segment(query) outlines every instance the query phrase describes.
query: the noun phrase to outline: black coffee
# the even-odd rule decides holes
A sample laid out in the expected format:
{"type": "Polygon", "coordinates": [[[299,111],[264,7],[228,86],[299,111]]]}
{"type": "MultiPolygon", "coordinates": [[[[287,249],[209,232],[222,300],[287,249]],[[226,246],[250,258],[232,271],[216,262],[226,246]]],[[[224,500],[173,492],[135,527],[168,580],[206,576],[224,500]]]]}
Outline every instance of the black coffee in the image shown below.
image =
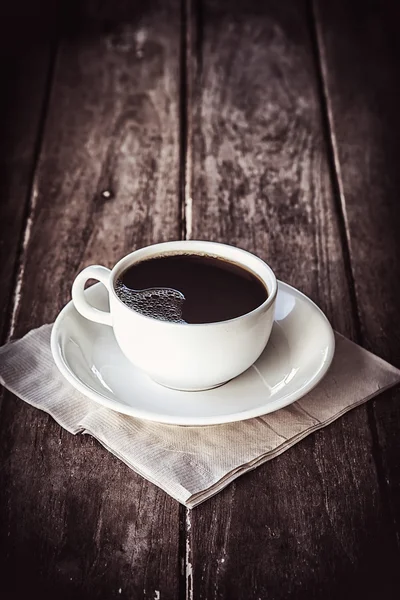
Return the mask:
{"type": "Polygon", "coordinates": [[[255,274],[236,264],[212,256],[191,254],[181,254],[156,257],[134,264],[122,273],[115,287],[117,295],[129,307],[143,314],[157,319],[195,324],[224,321],[244,315],[261,305],[268,297],[267,289],[255,274]]]}

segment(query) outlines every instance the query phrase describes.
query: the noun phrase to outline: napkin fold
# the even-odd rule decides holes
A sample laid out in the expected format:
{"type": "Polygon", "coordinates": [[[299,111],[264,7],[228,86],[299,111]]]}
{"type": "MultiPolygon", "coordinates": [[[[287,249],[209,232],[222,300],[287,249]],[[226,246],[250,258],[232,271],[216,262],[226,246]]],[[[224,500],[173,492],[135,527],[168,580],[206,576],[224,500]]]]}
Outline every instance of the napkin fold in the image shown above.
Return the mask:
{"type": "Polygon", "coordinates": [[[400,371],[386,362],[336,333],[336,352],[329,372],[316,388],[300,400],[287,407],[264,416],[230,424],[199,427],[181,427],[150,422],[123,415],[101,406],[75,390],[62,376],[55,365],[50,350],[51,325],[45,325],[0,348],[0,382],[21,399],[51,415],[61,426],[73,434],[88,433],[135,471],[162,489],[187,507],[192,508],[214,495],[239,476],[282,453],[312,432],[327,425],[351,409],[363,403],[400,381],[400,371]]]}

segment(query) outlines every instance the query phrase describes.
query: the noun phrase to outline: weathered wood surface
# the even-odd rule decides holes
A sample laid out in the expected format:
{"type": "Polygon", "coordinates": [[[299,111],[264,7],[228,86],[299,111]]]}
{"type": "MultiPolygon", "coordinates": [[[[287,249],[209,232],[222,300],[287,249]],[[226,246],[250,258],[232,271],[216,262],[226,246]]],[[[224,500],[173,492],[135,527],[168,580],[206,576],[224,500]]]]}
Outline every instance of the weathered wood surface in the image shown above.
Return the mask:
{"type": "MultiPolygon", "coordinates": [[[[346,225],[346,240],[350,253],[360,331],[360,343],[400,368],[400,331],[399,308],[400,286],[400,212],[399,208],[400,186],[400,126],[398,73],[400,61],[400,40],[398,34],[400,4],[388,0],[379,3],[345,2],[341,1],[333,3],[315,2],[315,12],[322,66],[330,119],[331,139],[346,225]]],[[[375,401],[369,406],[376,431],[376,451],[375,460],[381,471],[382,491],[386,498],[388,511],[395,523],[394,534],[399,546],[400,532],[400,427],[399,390],[385,393],[385,401],[375,401]]]]}
{"type": "MultiPolygon", "coordinates": [[[[179,168],[179,41],[180,19],[179,1],[162,2],[104,3],[73,3],[63,12],[61,37],[42,143],[30,201],[30,231],[22,255],[20,300],[16,308],[15,336],[21,336],[31,328],[52,320],[70,297],[71,282],[79,269],[92,262],[111,266],[124,254],[147,243],[180,237],[179,168]]],[[[6,394],[2,405],[0,426],[1,450],[0,510],[1,596],[6,599],[23,598],[35,593],[43,598],[155,598],[177,598],[179,586],[179,504],[137,475],[88,436],[70,436],[49,417],[6,394]]]]}
{"type": "MultiPolygon", "coordinates": [[[[66,3],[61,13],[44,4],[45,24],[32,33],[36,43],[19,45],[11,30],[0,45],[1,63],[18,73],[17,82],[0,101],[3,129],[0,159],[2,201],[0,231],[2,245],[0,323],[16,337],[53,318],[69,298],[75,272],[93,261],[111,266],[121,255],[141,245],[184,236],[230,242],[259,254],[275,268],[278,276],[306,292],[326,311],[335,328],[400,366],[397,317],[400,246],[397,242],[399,176],[397,172],[399,118],[394,91],[399,52],[395,3],[342,3],[239,0],[107,2],[66,3]],[[58,38],[57,62],[51,63],[51,49],[58,38]],[[17,59],[7,62],[8,38],[17,59]]],[[[74,437],[61,430],[51,419],[5,393],[0,409],[0,548],[1,598],[15,600],[39,591],[42,598],[258,599],[399,598],[399,416],[394,392],[385,399],[354,411],[233,484],[199,508],[188,512],[109,454],[89,437],[74,437]]]]}
{"type": "Polygon", "coordinates": [[[50,73],[56,23],[48,2],[38,2],[33,6],[26,0],[17,0],[12,7],[0,5],[1,34],[0,39],[0,63],[1,83],[0,106],[0,286],[0,337],[4,340],[6,323],[11,307],[12,292],[24,227],[31,182],[41,138],[41,128],[46,107],[47,84],[50,73]]]}
{"type": "MultiPolygon", "coordinates": [[[[233,3],[209,0],[191,11],[191,49],[195,58],[189,109],[192,172],[187,192],[192,198],[192,236],[229,242],[253,251],[270,262],[279,277],[306,292],[326,311],[336,329],[353,338],[356,331],[345,255],[342,250],[340,215],[329,168],[329,146],[324,140],[324,113],[319,97],[318,67],[306,3],[242,1],[233,3]]],[[[243,478],[192,513],[189,533],[192,547],[193,598],[302,598],[395,597],[398,585],[396,541],[379,484],[379,474],[373,457],[374,443],[366,408],[362,407],[243,478]]]]}

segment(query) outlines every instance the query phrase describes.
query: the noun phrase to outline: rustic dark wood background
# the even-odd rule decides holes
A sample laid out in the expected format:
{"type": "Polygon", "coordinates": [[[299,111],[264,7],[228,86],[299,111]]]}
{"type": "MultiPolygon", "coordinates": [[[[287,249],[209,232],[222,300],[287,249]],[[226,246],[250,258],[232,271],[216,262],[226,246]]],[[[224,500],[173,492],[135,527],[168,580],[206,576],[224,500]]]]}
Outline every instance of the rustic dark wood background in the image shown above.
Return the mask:
{"type": "MultiPolygon", "coordinates": [[[[238,245],[267,259],[279,277],[307,293],[324,309],[337,330],[400,367],[400,216],[399,5],[397,1],[215,0],[76,0],[68,2],[15,0],[1,9],[0,180],[0,328],[3,342],[53,319],[70,297],[70,285],[79,269],[93,262],[112,266],[122,255],[145,244],[184,237],[210,239],[238,245]]],[[[0,597],[5,600],[24,599],[39,592],[41,598],[186,600],[399,599],[400,593],[400,395],[397,389],[357,409],[236,482],[191,512],[123,465],[90,437],[68,435],[49,417],[4,392],[0,401],[0,597]]]]}

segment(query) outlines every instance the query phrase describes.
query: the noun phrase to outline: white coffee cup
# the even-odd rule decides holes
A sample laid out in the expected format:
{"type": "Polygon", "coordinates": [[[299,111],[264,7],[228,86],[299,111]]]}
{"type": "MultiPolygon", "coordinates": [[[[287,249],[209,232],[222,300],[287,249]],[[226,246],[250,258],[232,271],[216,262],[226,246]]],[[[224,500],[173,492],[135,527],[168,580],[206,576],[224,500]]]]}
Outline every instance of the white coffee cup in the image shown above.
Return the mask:
{"type": "Polygon", "coordinates": [[[259,258],[248,252],[232,246],[206,241],[174,241],[149,246],[135,251],[121,259],[111,270],[99,265],[86,267],[76,278],[72,288],[73,302],[79,313],[88,319],[112,327],[118,344],[124,354],[133,365],[141,369],[157,382],[165,386],[181,390],[192,391],[208,389],[221,385],[248,369],[258,358],[267,344],[273,324],[277,285],[276,277],[270,267],[259,258]],[[268,297],[264,303],[249,313],[231,320],[204,324],[189,324],[163,321],[143,315],[124,304],[116,294],[115,283],[122,272],[135,263],[157,256],[180,253],[192,253],[223,258],[251,271],[264,283],[268,291],[268,297]],[[109,294],[110,312],[101,311],[88,303],[84,290],[87,279],[96,279],[105,285],[109,294]]]}

